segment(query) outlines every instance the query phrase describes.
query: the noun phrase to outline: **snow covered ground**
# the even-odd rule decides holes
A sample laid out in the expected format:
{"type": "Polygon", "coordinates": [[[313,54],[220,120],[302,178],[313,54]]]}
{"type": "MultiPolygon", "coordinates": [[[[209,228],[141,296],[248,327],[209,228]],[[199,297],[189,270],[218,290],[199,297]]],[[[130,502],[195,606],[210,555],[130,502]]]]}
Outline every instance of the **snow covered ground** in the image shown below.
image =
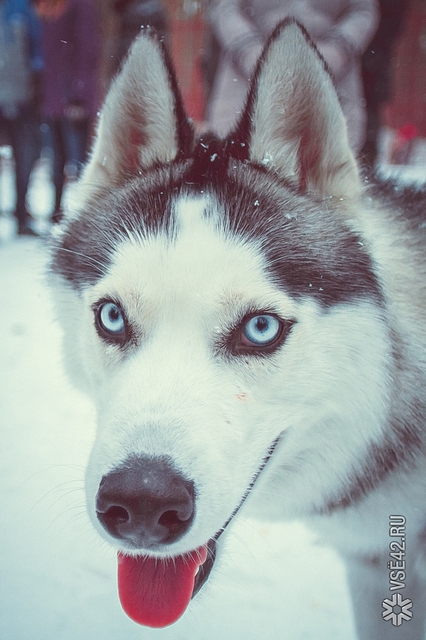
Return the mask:
{"type": "MultiPolygon", "coordinates": [[[[61,362],[60,335],[45,282],[46,250],[43,239],[16,238],[13,233],[13,221],[6,216],[0,216],[0,515],[0,639],[8,640],[187,640],[355,640],[355,633],[343,566],[333,551],[315,544],[315,537],[298,522],[281,525],[263,525],[253,521],[240,520],[233,525],[226,552],[218,564],[214,575],[181,619],[173,626],[163,630],[141,628],[126,617],[119,604],[116,591],[116,556],[94,533],[85,511],[83,487],[84,470],[94,433],[94,415],[90,402],[67,383],[61,362]]],[[[44,228],[52,200],[51,188],[46,177],[46,165],[42,165],[36,173],[30,198],[37,216],[39,228],[44,228]]],[[[0,174],[0,209],[10,209],[12,200],[7,162],[4,158],[3,170],[0,174]]]]}

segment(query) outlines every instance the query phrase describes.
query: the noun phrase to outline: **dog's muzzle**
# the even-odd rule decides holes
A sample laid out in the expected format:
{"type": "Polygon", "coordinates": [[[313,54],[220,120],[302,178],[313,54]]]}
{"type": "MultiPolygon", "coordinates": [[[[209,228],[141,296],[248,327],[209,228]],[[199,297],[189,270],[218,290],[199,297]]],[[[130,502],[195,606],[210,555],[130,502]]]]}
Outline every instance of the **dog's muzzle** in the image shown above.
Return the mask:
{"type": "Polygon", "coordinates": [[[190,600],[206,581],[213,565],[215,554],[215,544],[213,540],[192,552],[174,557],[132,554],[157,553],[180,539],[191,527],[195,514],[195,485],[174,468],[171,459],[165,456],[155,457],[141,455],[132,457],[103,477],[100,483],[96,499],[96,514],[101,525],[112,537],[118,539],[131,555],[118,553],[118,582],[120,599],[126,613],[138,623],[153,627],[162,627],[172,623],[184,612],[190,600]]]}
{"type": "Polygon", "coordinates": [[[96,500],[96,511],[99,522],[110,535],[119,540],[129,553],[118,553],[118,584],[121,603],[127,614],[135,621],[146,626],[163,627],[173,623],[182,615],[192,597],[196,595],[208,579],[215,560],[217,540],[241,508],[278,443],[279,437],[272,444],[238,505],[222,528],[204,545],[191,552],[178,556],[135,555],[146,551],[151,554],[161,552],[164,547],[178,541],[190,528],[195,518],[195,485],[174,468],[171,459],[167,457],[134,456],[102,478],[96,500]]]}

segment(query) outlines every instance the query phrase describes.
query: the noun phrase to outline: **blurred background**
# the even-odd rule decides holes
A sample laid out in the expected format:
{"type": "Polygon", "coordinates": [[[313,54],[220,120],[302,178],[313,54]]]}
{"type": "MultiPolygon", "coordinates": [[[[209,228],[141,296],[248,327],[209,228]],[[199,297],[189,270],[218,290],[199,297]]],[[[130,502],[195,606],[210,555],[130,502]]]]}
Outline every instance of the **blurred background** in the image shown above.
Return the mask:
{"type": "Polygon", "coordinates": [[[187,111],[199,133],[211,129],[225,134],[237,119],[255,61],[271,29],[280,18],[293,13],[305,24],[331,70],[348,120],[351,144],[362,165],[386,175],[396,175],[409,182],[426,181],[426,0],[291,1],[281,0],[212,0],[204,2],[187,0],[0,0],[0,611],[1,640],[148,640],[155,637],[167,640],[272,640],[280,637],[295,640],[356,640],[343,564],[332,550],[318,545],[315,536],[300,523],[261,524],[243,517],[230,528],[227,545],[212,577],[180,622],[162,631],[140,628],[123,614],[116,593],[116,561],[113,551],[96,536],[86,514],[84,496],[84,470],[94,436],[94,411],[89,401],[67,383],[61,359],[61,336],[46,283],[47,263],[46,239],[58,223],[91,144],[96,115],[110,83],[137,32],[148,24],[157,29],[171,51],[187,111]]]}
{"type": "Polygon", "coordinates": [[[270,32],[280,19],[292,14],[304,24],[325,60],[334,79],[348,125],[350,143],[363,164],[370,168],[382,168],[386,173],[405,172],[408,165],[411,175],[423,176],[426,163],[426,9],[424,0],[303,0],[63,0],[0,0],[0,237],[48,232],[50,225],[60,221],[67,185],[76,179],[90,147],[97,114],[105,94],[133,39],[142,27],[151,26],[164,39],[172,55],[187,112],[199,133],[210,129],[220,135],[228,133],[238,118],[256,60],[270,32]],[[48,200],[29,195],[34,182],[49,191],[48,200]]]}

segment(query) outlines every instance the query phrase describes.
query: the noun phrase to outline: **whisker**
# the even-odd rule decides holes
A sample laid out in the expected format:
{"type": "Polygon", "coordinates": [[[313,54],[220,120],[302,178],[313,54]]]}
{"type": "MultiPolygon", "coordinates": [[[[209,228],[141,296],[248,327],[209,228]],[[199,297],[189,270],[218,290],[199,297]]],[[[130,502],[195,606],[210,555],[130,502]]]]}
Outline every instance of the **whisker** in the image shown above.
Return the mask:
{"type": "MultiPolygon", "coordinates": [[[[72,484],[77,482],[80,486],[70,490],[65,493],[61,493],[61,495],[59,499],[64,496],[74,492],[84,492],[84,486],[82,481],[78,480],[69,480],[71,481],[66,481],[55,487],[51,489],[41,497],[37,501],[30,509],[27,513],[30,513],[34,511],[38,505],[48,498],[50,495],[55,494],[59,492],[62,492],[62,488],[66,485],[72,484]]],[[[51,506],[57,502],[56,500],[51,506]]]]}

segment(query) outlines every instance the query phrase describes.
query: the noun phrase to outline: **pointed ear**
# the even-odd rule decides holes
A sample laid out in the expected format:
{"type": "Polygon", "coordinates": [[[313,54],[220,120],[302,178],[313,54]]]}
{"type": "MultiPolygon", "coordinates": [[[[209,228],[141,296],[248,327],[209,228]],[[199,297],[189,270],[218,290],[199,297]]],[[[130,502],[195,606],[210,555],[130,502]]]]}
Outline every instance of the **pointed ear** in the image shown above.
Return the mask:
{"type": "Polygon", "coordinates": [[[174,73],[165,47],[146,29],[135,41],[121,71],[112,83],[101,111],[95,141],[90,160],[84,171],[80,184],[83,189],[95,185],[99,186],[117,183],[123,176],[136,175],[142,171],[157,164],[173,161],[179,154],[184,155],[193,144],[193,132],[186,116],[174,73]]]}
{"type": "Polygon", "coordinates": [[[248,140],[249,156],[252,161],[262,164],[303,190],[311,190],[324,195],[347,197],[354,197],[359,193],[360,183],[356,162],[349,147],[345,121],[333,83],[322,59],[317,52],[305,30],[295,20],[291,19],[280,24],[273,34],[259,62],[244,112],[236,132],[236,138],[248,140]]]}

